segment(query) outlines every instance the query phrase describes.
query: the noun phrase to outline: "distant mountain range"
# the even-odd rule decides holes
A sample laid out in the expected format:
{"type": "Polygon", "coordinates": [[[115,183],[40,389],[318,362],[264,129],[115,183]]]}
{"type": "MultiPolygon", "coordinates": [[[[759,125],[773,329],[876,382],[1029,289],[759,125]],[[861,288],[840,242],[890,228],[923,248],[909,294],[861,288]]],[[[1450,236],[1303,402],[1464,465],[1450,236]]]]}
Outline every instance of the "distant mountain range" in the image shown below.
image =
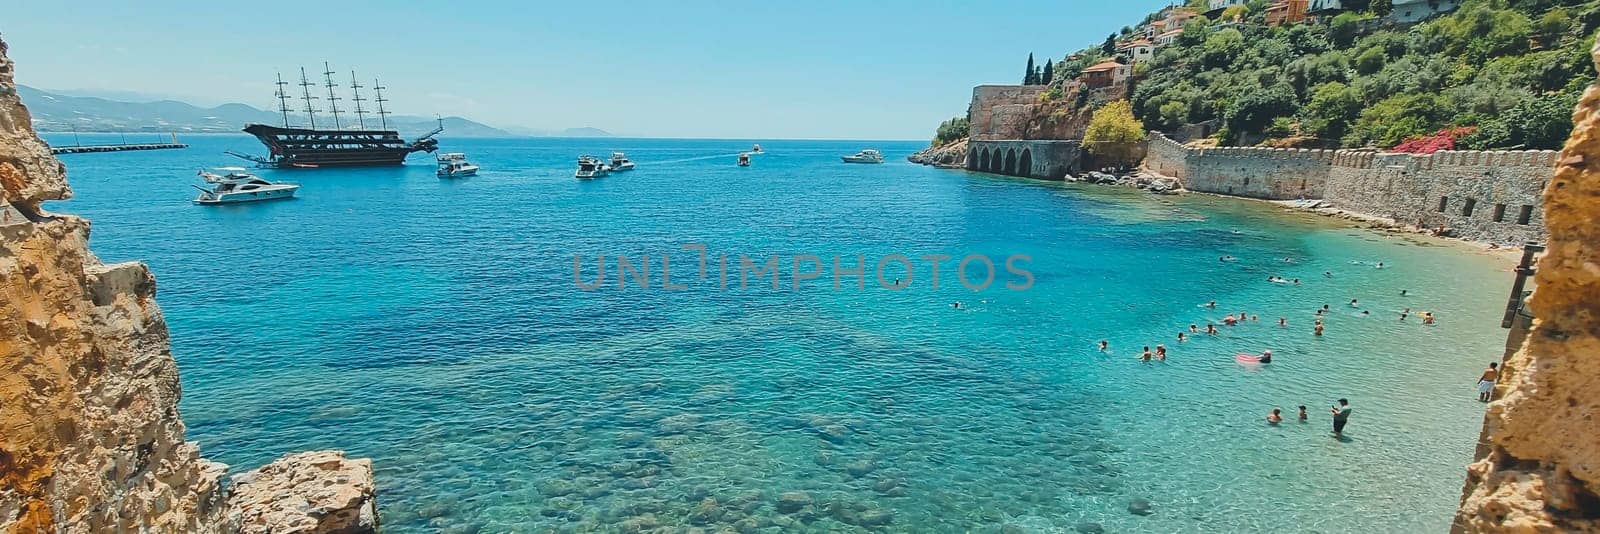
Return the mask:
{"type": "MultiPolygon", "coordinates": [[[[245,104],[231,103],[205,108],[174,100],[163,100],[147,102],[126,102],[95,96],[75,96],[18,85],[18,93],[30,111],[35,129],[44,132],[122,132],[235,133],[248,123],[281,124],[282,116],[276,112],[258,109],[245,104]]],[[[516,133],[463,118],[443,117],[443,125],[448,135],[458,137],[566,136],[580,137],[611,136],[607,131],[592,128],[572,128],[558,132],[518,128],[516,133]]],[[[389,118],[389,126],[407,136],[419,135],[430,131],[439,124],[434,118],[397,115],[389,118]]],[[[319,125],[332,117],[319,116],[319,125]]],[[[304,119],[291,114],[291,120],[304,119]]],[[[354,120],[352,114],[344,120],[354,120]]]]}

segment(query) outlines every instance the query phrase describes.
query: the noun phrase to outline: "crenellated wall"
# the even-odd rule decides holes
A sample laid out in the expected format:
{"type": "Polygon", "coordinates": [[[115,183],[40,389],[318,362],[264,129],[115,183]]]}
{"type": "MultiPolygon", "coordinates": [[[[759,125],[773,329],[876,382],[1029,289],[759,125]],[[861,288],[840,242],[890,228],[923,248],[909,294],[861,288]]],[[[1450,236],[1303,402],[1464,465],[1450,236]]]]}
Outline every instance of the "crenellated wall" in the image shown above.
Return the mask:
{"type": "Polygon", "coordinates": [[[1425,228],[1449,227],[1456,236],[1479,241],[1514,243],[1543,240],[1540,192],[1555,170],[1555,151],[1443,151],[1428,155],[1350,150],[1319,150],[1263,148],[1188,148],[1156,132],[1151,133],[1145,167],[1158,173],[1179,178],[1188,190],[1274,200],[1323,199],[1346,211],[1387,218],[1425,228]]]}
{"type": "Polygon", "coordinates": [[[970,170],[1015,176],[1055,180],[1062,180],[1067,175],[1079,170],[1082,158],[1081,144],[1077,141],[1021,140],[980,140],[972,139],[967,146],[966,168],[970,170]]]}

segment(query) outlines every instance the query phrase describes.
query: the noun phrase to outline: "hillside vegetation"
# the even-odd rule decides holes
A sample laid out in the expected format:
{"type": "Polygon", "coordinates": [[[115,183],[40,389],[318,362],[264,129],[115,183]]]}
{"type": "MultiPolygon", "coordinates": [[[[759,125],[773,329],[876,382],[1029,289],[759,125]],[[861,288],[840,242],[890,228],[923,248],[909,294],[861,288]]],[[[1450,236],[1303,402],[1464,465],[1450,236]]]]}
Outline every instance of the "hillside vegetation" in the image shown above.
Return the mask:
{"type": "MultiPolygon", "coordinates": [[[[1376,147],[1390,149],[1408,141],[1417,146],[1439,146],[1418,140],[1430,135],[1447,137],[1446,146],[1467,149],[1558,149],[1572,127],[1571,113],[1583,87],[1596,76],[1587,47],[1600,24],[1600,3],[1592,0],[1465,0],[1459,10],[1407,27],[1390,24],[1381,17],[1392,5],[1385,0],[1315,22],[1270,27],[1265,24],[1265,1],[1258,0],[1223,13],[1216,22],[1199,16],[1188,23],[1175,44],[1160,48],[1152,60],[1136,65],[1130,101],[1134,115],[1152,129],[1171,131],[1183,125],[1216,121],[1216,139],[1223,144],[1322,147],[1376,147]]],[[[1135,28],[1127,27],[1101,45],[1080,51],[1054,64],[1056,84],[1073,77],[1084,67],[1111,57],[1115,40],[1134,34],[1135,28]]],[[[1085,100],[1079,106],[1104,105],[1085,100]]]]}

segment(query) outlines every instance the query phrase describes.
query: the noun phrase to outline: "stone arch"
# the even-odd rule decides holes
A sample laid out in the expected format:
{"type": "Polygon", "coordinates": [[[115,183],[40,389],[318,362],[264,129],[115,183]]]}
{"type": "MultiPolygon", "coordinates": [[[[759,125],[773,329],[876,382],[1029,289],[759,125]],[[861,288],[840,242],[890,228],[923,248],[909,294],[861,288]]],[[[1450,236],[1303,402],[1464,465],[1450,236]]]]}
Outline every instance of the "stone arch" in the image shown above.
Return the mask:
{"type": "Polygon", "coordinates": [[[978,161],[978,170],[986,172],[990,170],[990,164],[991,150],[987,147],[982,148],[982,154],[978,161]]]}
{"type": "Polygon", "coordinates": [[[975,147],[970,147],[966,160],[966,167],[970,170],[974,170],[978,168],[978,162],[982,160],[978,159],[979,150],[975,147]]]}
{"type": "Polygon", "coordinates": [[[1024,176],[1033,176],[1031,150],[1028,148],[1024,148],[1021,153],[1018,166],[1018,174],[1024,176]]]}
{"type": "Polygon", "coordinates": [[[1008,175],[1017,175],[1017,155],[1015,149],[1012,149],[1007,149],[1005,159],[1004,173],[1008,175]]]}
{"type": "Polygon", "coordinates": [[[991,156],[990,165],[986,172],[1000,173],[1002,169],[1002,156],[1001,151],[997,146],[991,156]]]}

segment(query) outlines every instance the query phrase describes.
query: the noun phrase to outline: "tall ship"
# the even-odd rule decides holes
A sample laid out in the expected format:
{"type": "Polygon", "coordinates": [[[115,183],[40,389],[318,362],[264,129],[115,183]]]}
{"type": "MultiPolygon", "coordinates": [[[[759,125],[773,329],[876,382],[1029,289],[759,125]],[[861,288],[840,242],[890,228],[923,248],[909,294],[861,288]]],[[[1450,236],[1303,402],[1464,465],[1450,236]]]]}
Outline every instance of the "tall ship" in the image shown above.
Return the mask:
{"type": "Polygon", "coordinates": [[[227,151],[231,155],[255,162],[264,167],[305,168],[402,165],[409,154],[416,152],[433,153],[439,145],[435,136],[443,131],[442,120],[437,128],[413,141],[407,141],[388,125],[382,85],[375,79],[372,88],[377,111],[369,111],[363,105],[362,88],[352,71],[350,86],[354,106],[355,124],[342,119],[332,72],[325,63],[325,78],[326,98],[332,129],[328,128],[329,116],[320,117],[324,127],[318,127],[320,109],[313,103],[323,97],[312,95],[312,88],[319,85],[308,80],[303,67],[299,84],[306,122],[303,126],[291,123],[288,84],[278,75],[276,96],[279,100],[283,126],[251,123],[242,129],[257,138],[267,149],[268,155],[264,157],[227,151]],[[368,114],[376,114],[379,121],[377,128],[368,128],[368,114]]]}

